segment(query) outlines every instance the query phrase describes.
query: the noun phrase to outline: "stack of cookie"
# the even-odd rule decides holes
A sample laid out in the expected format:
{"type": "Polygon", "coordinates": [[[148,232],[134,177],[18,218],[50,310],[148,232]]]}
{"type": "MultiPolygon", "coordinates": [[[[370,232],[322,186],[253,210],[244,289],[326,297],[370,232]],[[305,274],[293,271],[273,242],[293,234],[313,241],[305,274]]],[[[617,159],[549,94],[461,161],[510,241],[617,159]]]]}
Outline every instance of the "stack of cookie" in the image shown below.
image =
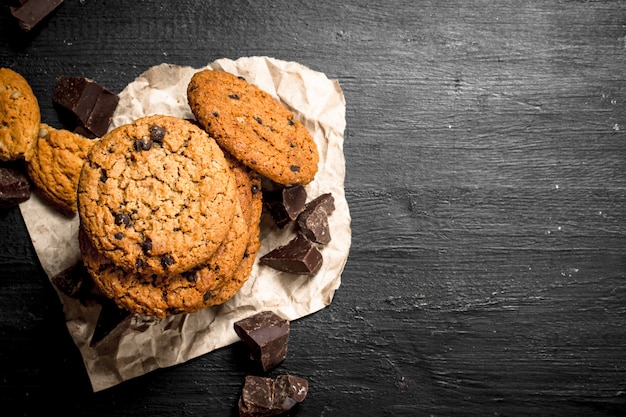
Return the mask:
{"type": "Polygon", "coordinates": [[[229,73],[209,70],[198,71],[192,78],[187,88],[188,102],[198,122],[162,115],[143,117],[92,140],[68,130],[58,129],[41,122],[38,102],[30,86],[21,75],[7,68],[0,69],[0,160],[24,161],[29,178],[43,197],[61,211],[70,214],[78,212],[80,221],[79,242],[84,264],[98,289],[120,307],[131,312],[161,317],[173,314],[194,312],[206,307],[223,303],[234,296],[249,277],[260,245],[259,237],[262,208],[261,177],[285,186],[308,184],[316,175],[319,158],[317,147],[307,130],[290,111],[264,91],[229,73]]]}
{"type": "Polygon", "coordinates": [[[180,313],[191,313],[206,307],[223,303],[235,295],[250,275],[260,245],[259,236],[262,207],[261,176],[283,185],[306,184],[316,175],[319,157],[315,143],[304,126],[295,120],[292,113],[266,93],[239,78],[224,72],[207,70],[196,73],[188,86],[189,103],[198,123],[163,115],[146,116],[111,131],[93,145],[83,166],[78,185],[79,240],[84,263],[98,287],[106,296],[128,311],[159,317],[180,313]]]}

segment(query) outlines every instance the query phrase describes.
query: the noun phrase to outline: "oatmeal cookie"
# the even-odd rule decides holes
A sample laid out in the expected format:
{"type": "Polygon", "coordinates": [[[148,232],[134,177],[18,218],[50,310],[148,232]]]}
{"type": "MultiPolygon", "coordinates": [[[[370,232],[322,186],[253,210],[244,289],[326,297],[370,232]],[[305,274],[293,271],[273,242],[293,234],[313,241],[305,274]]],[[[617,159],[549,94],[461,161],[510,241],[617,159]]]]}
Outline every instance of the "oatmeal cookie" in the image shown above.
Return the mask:
{"type": "Polygon", "coordinates": [[[181,273],[162,276],[124,270],[110,261],[94,247],[82,228],[79,232],[79,241],[84,264],[101,292],[120,307],[132,312],[161,318],[169,315],[183,313],[193,313],[205,307],[205,302],[213,293],[209,290],[217,285],[221,276],[225,274],[231,275],[243,257],[248,239],[248,225],[237,202],[235,215],[231,228],[224,241],[206,264],[181,273]]]}
{"type": "Polygon", "coordinates": [[[70,214],[77,211],[77,193],[78,181],[82,166],[86,160],[88,152],[95,141],[63,129],[56,129],[46,124],[40,124],[39,135],[30,159],[26,163],[27,171],[36,188],[46,199],[63,212],[70,214]]]}
{"type": "Polygon", "coordinates": [[[29,159],[38,134],[40,122],[40,110],[38,102],[29,84],[23,76],[8,68],[0,68],[0,160],[8,160],[29,159]]]}
{"type": "Polygon", "coordinates": [[[202,70],[193,75],[187,89],[188,101],[194,115],[200,124],[219,144],[236,158],[252,169],[280,184],[297,184],[304,185],[312,181],[318,169],[319,155],[315,142],[303,124],[294,119],[293,113],[266,92],[240,78],[224,71],[212,70],[202,70]]]}
{"type": "Polygon", "coordinates": [[[170,116],[155,115],[144,117],[115,129],[103,136],[91,149],[81,172],[78,188],[78,209],[81,225],[96,250],[122,269],[148,275],[179,274],[207,262],[222,243],[230,229],[235,214],[236,192],[234,177],[221,149],[203,130],[188,121],[170,116]]]}
{"type": "Polygon", "coordinates": [[[230,165],[237,179],[240,201],[248,209],[244,211],[244,215],[247,219],[247,226],[249,230],[249,236],[244,253],[234,272],[221,278],[214,286],[210,287],[204,301],[205,307],[223,304],[234,296],[248,279],[253,268],[257,253],[261,246],[260,237],[260,225],[263,203],[262,203],[261,180],[258,174],[233,159],[230,165]]]}

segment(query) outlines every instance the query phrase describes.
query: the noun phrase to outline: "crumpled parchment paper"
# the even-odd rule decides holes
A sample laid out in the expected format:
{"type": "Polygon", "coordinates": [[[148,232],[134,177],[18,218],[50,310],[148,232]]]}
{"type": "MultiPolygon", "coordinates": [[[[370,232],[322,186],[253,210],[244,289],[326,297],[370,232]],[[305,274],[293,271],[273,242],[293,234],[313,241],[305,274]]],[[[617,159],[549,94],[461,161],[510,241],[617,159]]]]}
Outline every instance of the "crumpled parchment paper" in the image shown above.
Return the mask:
{"type": "MultiPolygon", "coordinates": [[[[193,314],[181,314],[159,319],[136,315],[132,319],[129,327],[118,337],[91,348],[90,343],[101,308],[100,304],[92,300],[88,302],[69,297],[57,289],[64,311],[69,332],[80,351],[94,391],[102,390],[156,369],[175,365],[238,341],[232,323],[260,311],[271,310],[289,320],[294,320],[315,312],[330,304],[341,282],[341,276],[351,245],[350,214],[344,192],[345,162],[343,151],[345,123],[345,100],[338,82],[295,62],[287,62],[268,57],[245,57],[237,60],[219,59],[204,68],[224,70],[242,77],[266,91],[285,104],[310,131],[320,151],[319,170],[314,181],[305,187],[310,199],[327,192],[334,194],[336,210],[329,217],[332,242],[321,249],[325,261],[321,269],[314,277],[286,274],[256,263],[249,279],[236,296],[221,306],[210,307],[193,314]]],[[[112,120],[111,129],[145,115],[162,114],[194,119],[186,99],[186,87],[192,75],[201,68],[162,64],[148,69],[120,93],[120,102],[112,120]]],[[[34,193],[30,200],[21,204],[20,208],[41,265],[50,279],[81,261],[77,237],[79,225],[78,216],[68,217],[59,213],[34,193]]],[[[279,230],[266,218],[262,224],[261,239],[262,245],[257,258],[294,237],[293,226],[279,230]]]]}

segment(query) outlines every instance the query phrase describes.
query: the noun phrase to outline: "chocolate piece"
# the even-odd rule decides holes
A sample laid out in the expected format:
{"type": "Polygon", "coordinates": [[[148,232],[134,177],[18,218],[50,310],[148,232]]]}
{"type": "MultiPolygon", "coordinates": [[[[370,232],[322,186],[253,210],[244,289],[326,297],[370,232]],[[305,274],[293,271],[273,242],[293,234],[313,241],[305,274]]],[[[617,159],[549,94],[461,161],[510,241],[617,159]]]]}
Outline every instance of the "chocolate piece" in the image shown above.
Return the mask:
{"type": "Polygon", "coordinates": [[[244,384],[238,404],[239,412],[239,417],[256,417],[277,415],[281,412],[274,410],[273,402],[274,396],[274,381],[270,378],[247,375],[244,384]]]}
{"type": "Polygon", "coordinates": [[[16,206],[20,203],[30,199],[30,185],[26,176],[19,171],[8,167],[0,167],[0,208],[7,208],[16,206]]]}
{"type": "Polygon", "coordinates": [[[55,286],[58,289],[66,295],[72,298],[83,299],[90,295],[93,286],[93,282],[87,270],[82,262],[79,262],[51,278],[51,281],[55,286]]]}
{"type": "Polygon", "coordinates": [[[305,210],[312,210],[316,207],[322,207],[326,212],[329,216],[335,209],[334,198],[331,193],[326,193],[317,197],[306,204],[305,210]]]}
{"type": "Polygon", "coordinates": [[[128,311],[120,308],[112,301],[108,299],[102,299],[102,308],[93,334],[90,343],[90,347],[96,347],[107,341],[118,337],[123,331],[127,329],[130,324],[133,315],[128,311]]]}
{"type": "Polygon", "coordinates": [[[308,381],[302,378],[290,375],[280,375],[274,380],[271,378],[247,375],[244,384],[238,403],[239,417],[248,417],[276,416],[287,412],[305,399],[308,392],[308,381]]]}
{"type": "Polygon", "coordinates": [[[296,220],[299,227],[299,231],[306,237],[313,242],[325,245],[331,241],[331,236],[328,221],[328,215],[333,212],[335,208],[334,203],[334,198],[331,193],[325,193],[307,203],[304,210],[298,216],[296,220]]]}
{"type": "Polygon", "coordinates": [[[313,242],[321,244],[328,244],[331,240],[327,212],[323,207],[318,205],[310,209],[305,210],[298,216],[297,221],[300,233],[313,242]]]}
{"type": "Polygon", "coordinates": [[[318,272],[321,267],[323,260],[322,255],[315,245],[308,239],[302,235],[298,235],[288,243],[273,250],[262,256],[259,260],[261,264],[269,266],[280,271],[299,274],[312,275],[318,272]]]}
{"type": "Polygon", "coordinates": [[[269,211],[276,224],[279,228],[283,228],[290,222],[295,220],[300,213],[304,210],[307,196],[306,191],[302,185],[285,187],[276,191],[266,192],[264,195],[264,200],[269,211]]]}
{"type": "Polygon", "coordinates": [[[19,26],[23,31],[27,32],[34,28],[39,23],[56,9],[64,0],[28,0],[26,1],[20,1],[20,7],[10,7],[11,13],[16,20],[19,26]]]}
{"type": "Polygon", "coordinates": [[[248,347],[251,354],[251,358],[257,362],[265,372],[276,366],[285,359],[287,350],[290,327],[289,321],[284,319],[271,311],[263,311],[241,320],[234,323],[234,330],[241,339],[248,347]]]}
{"type": "Polygon", "coordinates": [[[119,101],[119,97],[115,94],[88,78],[76,77],[60,77],[57,82],[54,98],[54,102],[71,112],[74,116],[82,129],[77,129],[87,137],[101,137],[107,132],[113,114],[119,101]]]}
{"type": "Polygon", "coordinates": [[[297,403],[304,401],[308,392],[308,382],[306,379],[292,375],[284,374],[276,377],[274,385],[274,403],[281,406],[284,412],[292,408],[297,403]]]}

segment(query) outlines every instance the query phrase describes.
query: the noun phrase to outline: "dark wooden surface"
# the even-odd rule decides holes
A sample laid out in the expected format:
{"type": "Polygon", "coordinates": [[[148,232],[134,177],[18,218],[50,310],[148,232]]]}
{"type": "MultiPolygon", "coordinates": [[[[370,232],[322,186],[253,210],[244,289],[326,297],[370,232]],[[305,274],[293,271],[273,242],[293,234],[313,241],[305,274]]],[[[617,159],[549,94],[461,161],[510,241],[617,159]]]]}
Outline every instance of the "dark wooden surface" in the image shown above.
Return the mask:
{"type": "MultiPolygon", "coordinates": [[[[39,98],[44,121],[62,128],[51,98],[57,76],[87,76],[118,92],[148,67],[164,62],[201,67],[217,58],[265,55],[302,63],[339,81],[347,100],[346,161],[346,193],[352,216],[353,243],[340,288],[329,308],[292,323],[289,357],[275,372],[291,372],[307,378],[312,388],[297,416],[625,415],[626,401],[626,2],[617,1],[390,1],[368,6],[366,2],[123,1],[67,0],[53,16],[27,37],[13,27],[5,0],[0,11],[0,64],[24,74],[39,98]]],[[[42,415],[40,410],[68,415],[133,416],[236,416],[236,402],[247,370],[241,363],[246,351],[237,344],[174,367],[154,372],[93,395],[79,356],[66,331],[60,306],[38,263],[18,209],[0,212],[0,415],[42,415]]]]}

